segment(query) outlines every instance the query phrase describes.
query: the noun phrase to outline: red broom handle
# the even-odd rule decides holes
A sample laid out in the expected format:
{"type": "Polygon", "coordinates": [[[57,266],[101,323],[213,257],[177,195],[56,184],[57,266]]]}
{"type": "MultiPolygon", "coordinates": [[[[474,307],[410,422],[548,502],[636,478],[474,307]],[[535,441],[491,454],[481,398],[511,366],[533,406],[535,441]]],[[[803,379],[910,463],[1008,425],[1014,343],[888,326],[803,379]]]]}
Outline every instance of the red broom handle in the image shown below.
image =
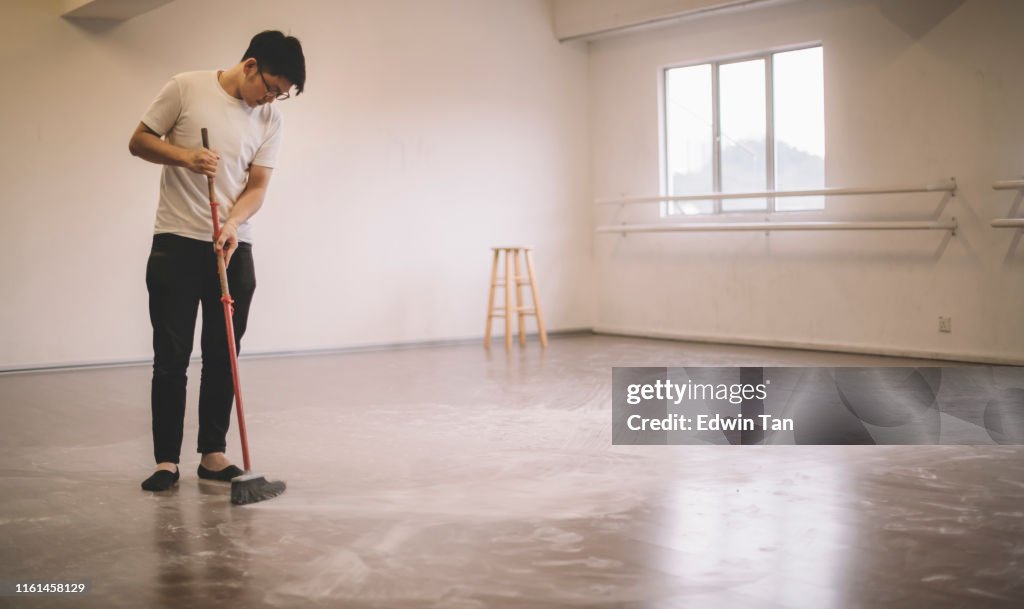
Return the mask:
{"type": "MultiPolygon", "coordinates": [[[[233,326],[233,301],[230,295],[224,253],[222,249],[218,252],[217,261],[227,333],[227,337],[235,399],[235,403],[243,455],[244,468],[246,472],[252,471],[248,447],[239,372],[238,371],[236,345],[233,326]]],[[[219,237],[221,230],[219,219],[218,205],[216,201],[213,178],[208,176],[208,183],[209,197],[214,229],[213,238],[215,244],[219,237]]],[[[206,128],[201,128],[203,148],[209,148],[208,132],[206,128]]]]}

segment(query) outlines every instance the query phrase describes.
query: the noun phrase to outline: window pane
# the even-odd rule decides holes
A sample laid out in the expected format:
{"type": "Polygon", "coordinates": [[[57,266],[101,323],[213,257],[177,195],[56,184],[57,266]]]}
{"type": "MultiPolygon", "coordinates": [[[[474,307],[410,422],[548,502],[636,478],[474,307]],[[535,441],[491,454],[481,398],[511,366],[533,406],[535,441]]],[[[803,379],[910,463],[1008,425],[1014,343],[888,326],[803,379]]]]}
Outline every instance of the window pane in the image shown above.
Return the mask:
{"type": "MultiPolygon", "coordinates": [[[[776,189],[783,190],[819,189],[825,186],[824,165],[824,115],[822,47],[776,54],[773,59],[773,70],[775,129],[775,171],[776,189]]],[[[781,211],[812,210],[824,209],[824,196],[780,198],[776,200],[776,209],[781,211]]]]}
{"type": "MultiPolygon", "coordinates": [[[[666,180],[669,196],[713,192],[712,119],[712,93],[710,64],[670,69],[666,71],[665,83],[666,91],[666,180]]],[[[712,201],[673,202],[668,204],[668,214],[696,214],[713,212],[712,201]]]]}
{"type": "MultiPolygon", "coordinates": [[[[719,72],[722,192],[767,191],[767,135],[765,77],[765,60],[755,60],[721,65],[719,72]]],[[[766,199],[755,199],[727,200],[722,202],[722,211],[767,210],[766,199]]]]}

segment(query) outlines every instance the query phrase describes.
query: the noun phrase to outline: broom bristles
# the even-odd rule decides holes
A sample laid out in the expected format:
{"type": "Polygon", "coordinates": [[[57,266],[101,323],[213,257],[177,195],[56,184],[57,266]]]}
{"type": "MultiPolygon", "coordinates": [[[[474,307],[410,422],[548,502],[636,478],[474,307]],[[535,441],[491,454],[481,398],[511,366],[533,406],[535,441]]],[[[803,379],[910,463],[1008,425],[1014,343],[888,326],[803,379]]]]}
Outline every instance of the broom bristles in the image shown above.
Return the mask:
{"type": "Polygon", "coordinates": [[[262,474],[247,473],[231,479],[231,502],[236,505],[245,505],[271,499],[283,493],[287,487],[284,481],[268,481],[262,474]]]}

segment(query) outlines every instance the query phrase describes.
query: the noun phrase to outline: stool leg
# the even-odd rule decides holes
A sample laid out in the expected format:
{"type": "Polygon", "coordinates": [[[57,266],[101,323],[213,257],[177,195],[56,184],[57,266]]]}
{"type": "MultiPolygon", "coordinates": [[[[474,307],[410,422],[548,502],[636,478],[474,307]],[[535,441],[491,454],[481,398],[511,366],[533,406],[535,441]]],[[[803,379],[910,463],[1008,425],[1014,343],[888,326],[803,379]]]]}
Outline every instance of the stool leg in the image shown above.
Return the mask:
{"type": "Polygon", "coordinates": [[[525,318],[521,278],[523,273],[521,272],[519,250],[514,250],[514,259],[516,290],[516,301],[518,317],[519,342],[521,346],[525,346],[526,342],[525,329],[525,318]]]}
{"type": "Polygon", "coordinates": [[[543,348],[547,348],[548,342],[542,315],[540,300],[539,299],[531,253],[528,248],[525,252],[525,258],[530,282],[531,290],[541,343],[543,348]]]}
{"type": "Polygon", "coordinates": [[[504,250],[505,256],[505,342],[507,350],[511,350],[512,344],[512,306],[513,284],[514,276],[512,270],[512,259],[510,261],[509,250],[504,250]]]}
{"type": "Polygon", "coordinates": [[[487,312],[486,327],[484,340],[486,348],[490,346],[494,305],[494,301],[499,259],[499,252],[496,248],[494,251],[490,284],[488,307],[487,312]]]}

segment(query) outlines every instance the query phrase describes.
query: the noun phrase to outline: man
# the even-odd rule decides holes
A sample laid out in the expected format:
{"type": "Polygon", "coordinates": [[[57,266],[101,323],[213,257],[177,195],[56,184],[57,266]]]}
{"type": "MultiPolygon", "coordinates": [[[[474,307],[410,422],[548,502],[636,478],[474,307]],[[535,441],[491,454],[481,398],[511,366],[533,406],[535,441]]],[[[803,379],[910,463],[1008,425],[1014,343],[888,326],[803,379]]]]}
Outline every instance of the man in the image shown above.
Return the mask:
{"type": "Polygon", "coordinates": [[[201,478],[225,481],[244,473],[224,456],[234,394],[216,261],[217,252],[224,252],[234,307],[234,331],[239,348],[255,287],[249,219],[261,208],[282,141],[282,120],[273,102],[287,99],[293,86],[300,95],[305,85],[305,60],[299,40],[277,31],[266,31],[254,36],[240,63],[226,70],[191,72],[175,75],[159,92],[130,139],[129,150],[135,156],[163,166],[153,242],[146,273],[154,353],[151,405],[156,472],[141,484],[146,491],[169,490],[178,480],[186,395],[186,371],[191,353],[198,307],[203,306],[202,369],[199,403],[198,451],[203,455],[197,472],[201,478]],[[215,242],[206,176],[213,177],[223,226],[215,242]],[[201,128],[208,127],[212,150],[202,148],[201,128]]]}

